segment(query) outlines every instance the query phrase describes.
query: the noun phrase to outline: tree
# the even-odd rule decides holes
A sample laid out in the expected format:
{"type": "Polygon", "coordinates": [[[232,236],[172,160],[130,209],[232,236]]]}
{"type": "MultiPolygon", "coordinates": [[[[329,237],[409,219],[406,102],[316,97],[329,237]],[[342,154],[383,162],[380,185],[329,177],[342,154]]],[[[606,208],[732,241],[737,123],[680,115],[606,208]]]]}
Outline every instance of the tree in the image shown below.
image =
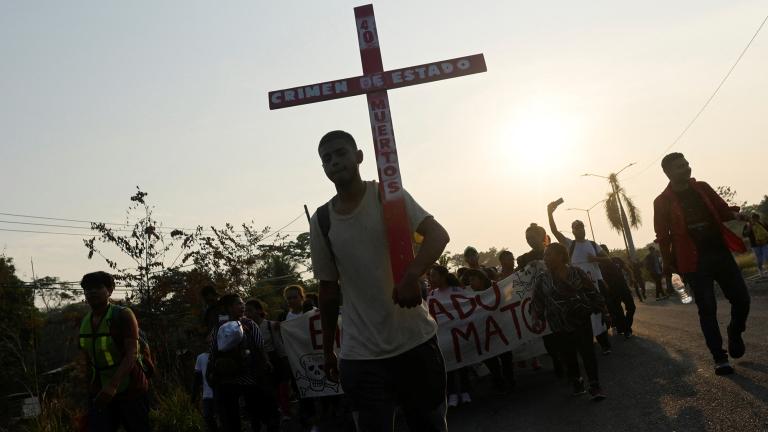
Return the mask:
{"type": "Polygon", "coordinates": [[[137,186],[137,192],[129,198],[131,202],[126,212],[126,226],[131,229],[119,229],[110,224],[91,222],[91,229],[98,232],[99,236],[83,240],[90,260],[95,253],[102,257],[110,268],[116,271],[116,281],[124,283],[131,291],[130,300],[134,300],[151,311],[155,302],[159,300],[153,292],[153,277],[181,265],[178,260],[184,251],[190,249],[194,243],[194,233],[187,234],[178,229],[173,229],[169,233],[164,230],[162,224],[153,217],[154,206],[149,205],[146,200],[148,193],[144,192],[137,186]],[[128,258],[134,266],[121,266],[119,258],[108,258],[102,250],[107,245],[117,248],[123,258],[128,258]],[[167,264],[167,255],[178,246],[180,250],[171,264],[167,264]]]}
{"type": "Polygon", "coordinates": [[[269,228],[257,229],[252,222],[240,224],[241,230],[237,230],[234,225],[228,223],[222,228],[211,227],[212,234],[203,234],[203,227],[198,227],[195,240],[198,248],[187,253],[183,261],[191,261],[197,269],[209,275],[211,279],[226,290],[230,290],[242,293],[244,288],[255,284],[258,279],[257,273],[260,253],[258,246],[269,232],[269,228]]]}
{"type": "Polygon", "coordinates": [[[620,185],[617,174],[612,173],[607,177],[612,190],[607,195],[605,203],[606,216],[611,227],[615,230],[622,233],[624,238],[628,253],[631,259],[635,257],[635,249],[630,228],[637,228],[642,224],[639,208],[635,205],[633,201],[626,193],[625,189],[620,185]]]}
{"type": "Polygon", "coordinates": [[[58,277],[45,276],[34,281],[34,287],[37,292],[37,297],[42,301],[45,313],[47,313],[60,308],[64,305],[83,298],[82,293],[78,288],[74,288],[66,284],[62,284],[58,277]]]}
{"type": "Polygon", "coordinates": [[[736,196],[737,198],[737,192],[729,186],[716,186],[716,191],[723,199],[729,206],[747,207],[747,201],[738,202],[736,196]]]}
{"type": "MultiPolygon", "coordinates": [[[[35,380],[33,334],[36,315],[32,290],[16,276],[16,271],[12,258],[0,254],[0,388],[5,392],[12,393],[22,391],[31,391],[35,380]]],[[[5,424],[4,418],[10,413],[5,412],[6,403],[0,405],[0,424],[5,424]]]]}
{"type": "MultiPolygon", "coordinates": [[[[478,261],[481,266],[488,267],[496,267],[500,266],[498,259],[498,254],[501,250],[505,250],[506,248],[499,249],[494,246],[485,251],[478,251],[478,261]]],[[[466,267],[466,263],[463,254],[459,253],[460,254],[454,254],[445,260],[455,268],[466,267]]]]}
{"type": "Polygon", "coordinates": [[[238,231],[233,224],[227,223],[224,228],[211,227],[212,234],[202,234],[202,228],[198,228],[197,243],[199,248],[188,253],[184,260],[193,262],[197,269],[210,275],[210,279],[225,291],[233,292],[246,296],[259,297],[274,308],[282,303],[282,289],[289,284],[301,283],[307,285],[301,276],[304,270],[311,270],[309,233],[301,233],[292,240],[279,232],[270,232],[270,228],[257,229],[253,221],[241,224],[238,231]]]}

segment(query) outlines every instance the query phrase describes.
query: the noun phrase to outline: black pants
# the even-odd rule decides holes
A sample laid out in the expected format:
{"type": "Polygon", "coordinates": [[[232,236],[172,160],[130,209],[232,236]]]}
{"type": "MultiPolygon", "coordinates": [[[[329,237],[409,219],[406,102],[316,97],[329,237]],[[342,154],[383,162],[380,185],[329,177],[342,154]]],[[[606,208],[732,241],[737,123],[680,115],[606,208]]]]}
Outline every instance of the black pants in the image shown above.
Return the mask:
{"type": "Polygon", "coordinates": [[[592,329],[589,320],[572,332],[557,332],[553,333],[558,353],[565,366],[568,378],[573,379],[578,379],[581,375],[577,356],[581,357],[588,379],[591,385],[599,385],[597,361],[592,340],[592,329]]]}
{"type": "Polygon", "coordinates": [[[514,367],[513,354],[509,351],[483,361],[483,362],[489,370],[494,381],[494,387],[501,388],[514,386],[515,382],[514,375],[514,367]]]}
{"type": "Polygon", "coordinates": [[[449,394],[458,394],[470,391],[470,386],[468,370],[465,366],[461,368],[447,373],[447,389],[449,394]]]}
{"type": "Polygon", "coordinates": [[[666,295],[674,295],[674,289],[671,282],[671,277],[665,277],[662,275],[653,275],[656,295],[655,299],[658,299],[666,295]],[[667,288],[667,292],[665,294],[662,282],[662,277],[664,277],[666,284],[667,288]]]}
{"type": "Polygon", "coordinates": [[[628,289],[625,284],[615,283],[609,287],[604,280],[598,280],[598,287],[605,300],[607,307],[612,319],[612,323],[621,334],[628,328],[631,329],[631,324],[635,309],[634,302],[628,289]],[[627,315],[621,305],[622,301],[627,307],[627,313],[631,314],[628,321],[627,315]]]}
{"type": "Polygon", "coordinates": [[[394,427],[394,412],[396,406],[401,406],[410,431],[439,432],[447,431],[446,416],[446,375],[443,357],[435,337],[426,342],[406,352],[391,358],[371,360],[352,360],[342,359],[340,365],[340,375],[342,387],[352,405],[352,409],[358,432],[381,431],[393,432],[394,427]]]}
{"type": "Polygon", "coordinates": [[[203,418],[205,422],[207,432],[218,432],[218,424],[216,414],[215,404],[215,400],[211,398],[203,398],[202,401],[202,410],[203,418]]]}
{"type": "Polygon", "coordinates": [[[635,303],[629,288],[624,281],[618,280],[613,282],[608,291],[610,296],[605,300],[608,304],[609,311],[614,319],[613,323],[620,334],[632,329],[633,319],[636,309],[635,303]]]}
{"type": "Polygon", "coordinates": [[[705,338],[706,344],[716,362],[727,360],[728,356],[723,347],[723,342],[717,319],[717,305],[714,290],[714,280],[718,283],[731,305],[731,316],[730,325],[735,332],[743,332],[746,328],[746,322],[750,307],[750,297],[740,269],[729,250],[720,251],[700,254],[697,271],[683,275],[685,280],[692,288],[698,309],[701,328],[705,338]]]}
{"type": "Polygon", "coordinates": [[[550,355],[553,364],[553,368],[557,377],[562,377],[563,371],[562,361],[557,353],[557,344],[556,337],[552,334],[548,334],[542,338],[544,346],[548,355],[550,355]]]}
{"type": "Polygon", "coordinates": [[[645,300],[646,296],[646,291],[645,282],[640,271],[633,271],[634,280],[633,280],[635,292],[638,298],[641,302],[645,300]]]}
{"type": "Polygon", "coordinates": [[[104,409],[99,409],[92,405],[89,407],[88,416],[88,431],[93,432],[116,432],[121,425],[128,432],[141,432],[150,430],[149,417],[149,399],[147,393],[134,398],[123,399],[119,396],[111,401],[104,409]]]}
{"type": "Polygon", "coordinates": [[[269,432],[279,431],[279,416],[274,398],[270,397],[269,390],[256,385],[250,386],[227,384],[218,384],[214,390],[214,396],[217,412],[222,426],[221,430],[228,432],[241,432],[239,397],[243,397],[245,404],[246,413],[249,419],[253,430],[260,430],[262,422],[266,425],[269,432]]]}

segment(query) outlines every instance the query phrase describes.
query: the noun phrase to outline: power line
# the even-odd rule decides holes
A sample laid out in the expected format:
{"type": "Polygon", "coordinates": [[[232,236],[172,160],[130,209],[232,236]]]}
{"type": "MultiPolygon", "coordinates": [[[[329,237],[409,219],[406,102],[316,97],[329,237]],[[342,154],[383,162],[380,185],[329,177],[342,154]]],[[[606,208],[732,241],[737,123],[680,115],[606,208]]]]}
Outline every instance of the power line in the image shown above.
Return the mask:
{"type": "Polygon", "coordinates": [[[652,161],[639,172],[627,180],[633,179],[641,175],[655,164],[673,147],[677,144],[698,119],[706,109],[730,76],[760,32],[768,19],[768,15],[765,17],[747,44],[741,52],[731,67],[722,79],[714,91],[692,119],[675,139],[675,140],[666,147],[657,158],[652,161]]]}
{"type": "MultiPolygon", "coordinates": [[[[13,224],[21,225],[42,226],[48,227],[67,228],[87,230],[92,230],[92,227],[86,227],[70,225],[48,224],[42,223],[24,222],[16,221],[0,220],[0,223],[13,224]]],[[[131,232],[134,230],[122,229],[113,229],[113,231],[126,232],[131,232]]]]}
{"type": "Polygon", "coordinates": [[[294,223],[304,215],[303,211],[296,217],[288,223],[287,224],[268,235],[262,238],[259,242],[261,242],[275,235],[294,223]]]}
{"type": "MultiPolygon", "coordinates": [[[[60,232],[33,230],[24,230],[18,229],[0,228],[0,231],[39,234],[62,235],[90,237],[101,233],[92,233],[86,234],[82,233],[60,232]]],[[[81,227],[70,225],[62,225],[2,220],[0,222],[1,223],[36,226],[90,230],[94,228],[86,227],[81,227]]],[[[98,223],[70,219],[56,218],[37,216],[29,216],[6,213],[0,213],[0,215],[19,217],[25,217],[50,220],[54,220],[89,223],[98,223]]],[[[301,215],[300,215],[279,230],[269,231],[269,235],[265,236],[262,240],[273,236],[280,232],[304,232],[304,230],[287,230],[283,229],[294,223],[301,215]]],[[[133,230],[125,229],[111,229],[112,231],[123,232],[133,232],[133,230]]],[[[131,226],[126,224],[105,223],[99,222],[106,225],[127,226],[131,226]]],[[[203,232],[213,232],[213,230],[202,229],[203,232]]],[[[236,230],[235,233],[243,233],[246,231],[236,230]]],[[[157,227],[163,229],[172,229],[167,227],[157,227]]],[[[172,228],[174,229],[185,230],[181,228],[172,228]]],[[[190,231],[197,231],[190,229],[186,229],[190,231]]]]}
{"type": "MultiPolygon", "coordinates": [[[[91,224],[101,224],[109,226],[130,227],[134,225],[126,223],[104,222],[93,221],[81,219],[74,219],[35,215],[31,215],[14,213],[0,212],[0,216],[9,216],[13,217],[56,221],[91,224]]],[[[3,223],[31,225],[81,229],[92,229],[90,226],[86,227],[67,225],[61,225],[14,221],[0,220],[3,223]]],[[[197,231],[197,228],[169,227],[159,226],[155,229],[166,230],[197,231]]],[[[132,229],[111,229],[115,231],[132,232],[132,229]]],[[[203,228],[202,232],[212,232],[215,230],[208,228],[203,228]]],[[[234,230],[235,232],[244,233],[244,230],[234,230]]]]}
{"type": "MultiPolygon", "coordinates": [[[[26,218],[48,220],[70,222],[81,223],[94,224],[98,224],[98,223],[111,226],[117,226],[130,227],[131,225],[127,223],[102,222],[78,219],[72,219],[43,216],[8,213],[0,212],[0,215],[5,216],[9,216],[22,218],[26,218]]],[[[165,227],[159,227],[157,228],[175,230],[173,229],[192,231],[196,228],[165,227]]]]}
{"type": "Polygon", "coordinates": [[[41,234],[64,235],[76,236],[85,237],[89,237],[93,234],[84,234],[74,233],[58,232],[42,231],[30,230],[26,230],[8,229],[0,228],[0,231],[10,232],[29,233],[41,234]]]}

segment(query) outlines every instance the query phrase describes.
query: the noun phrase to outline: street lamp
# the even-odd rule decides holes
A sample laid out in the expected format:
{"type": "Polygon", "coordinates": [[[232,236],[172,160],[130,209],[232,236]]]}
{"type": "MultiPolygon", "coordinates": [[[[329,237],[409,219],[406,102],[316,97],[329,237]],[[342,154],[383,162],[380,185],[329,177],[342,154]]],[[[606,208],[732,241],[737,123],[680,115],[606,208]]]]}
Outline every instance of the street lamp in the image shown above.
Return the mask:
{"type": "Polygon", "coordinates": [[[636,164],[635,162],[634,162],[627,165],[617,172],[608,176],[604,176],[591,173],[582,174],[582,176],[589,176],[607,179],[612,187],[613,195],[617,201],[619,207],[622,224],[622,232],[627,250],[630,260],[634,259],[635,255],[635,249],[633,240],[631,234],[630,229],[624,209],[616,187],[617,176],[626,169],[636,164]]]}
{"type": "Polygon", "coordinates": [[[596,244],[596,241],[592,224],[590,215],[590,211],[596,206],[606,201],[606,199],[604,199],[597,202],[589,208],[588,209],[574,208],[568,208],[565,210],[573,210],[582,211],[586,212],[593,240],[596,244]]]}

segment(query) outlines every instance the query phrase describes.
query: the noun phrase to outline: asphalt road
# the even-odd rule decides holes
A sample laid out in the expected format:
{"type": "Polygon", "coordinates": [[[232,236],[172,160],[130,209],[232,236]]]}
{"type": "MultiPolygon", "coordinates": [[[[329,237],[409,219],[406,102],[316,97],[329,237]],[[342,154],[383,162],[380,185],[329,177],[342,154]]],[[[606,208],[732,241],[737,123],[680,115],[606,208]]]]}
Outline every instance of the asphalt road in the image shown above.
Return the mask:
{"type": "MultiPolygon", "coordinates": [[[[473,403],[449,410],[448,423],[450,432],[530,431],[768,431],[768,279],[752,284],[752,306],[745,338],[747,353],[742,359],[733,361],[736,375],[725,377],[714,376],[712,360],[699,329],[696,304],[683,305],[676,301],[649,301],[638,304],[634,327],[635,337],[627,341],[619,337],[612,337],[614,348],[612,355],[598,357],[601,382],[609,398],[599,403],[592,402],[585,396],[571,397],[569,385],[556,379],[547,361],[543,370],[536,372],[518,368],[516,390],[508,396],[492,396],[488,389],[487,379],[478,383],[473,403]]],[[[730,306],[722,297],[718,305],[718,315],[723,335],[730,316],[730,306]]]]}

